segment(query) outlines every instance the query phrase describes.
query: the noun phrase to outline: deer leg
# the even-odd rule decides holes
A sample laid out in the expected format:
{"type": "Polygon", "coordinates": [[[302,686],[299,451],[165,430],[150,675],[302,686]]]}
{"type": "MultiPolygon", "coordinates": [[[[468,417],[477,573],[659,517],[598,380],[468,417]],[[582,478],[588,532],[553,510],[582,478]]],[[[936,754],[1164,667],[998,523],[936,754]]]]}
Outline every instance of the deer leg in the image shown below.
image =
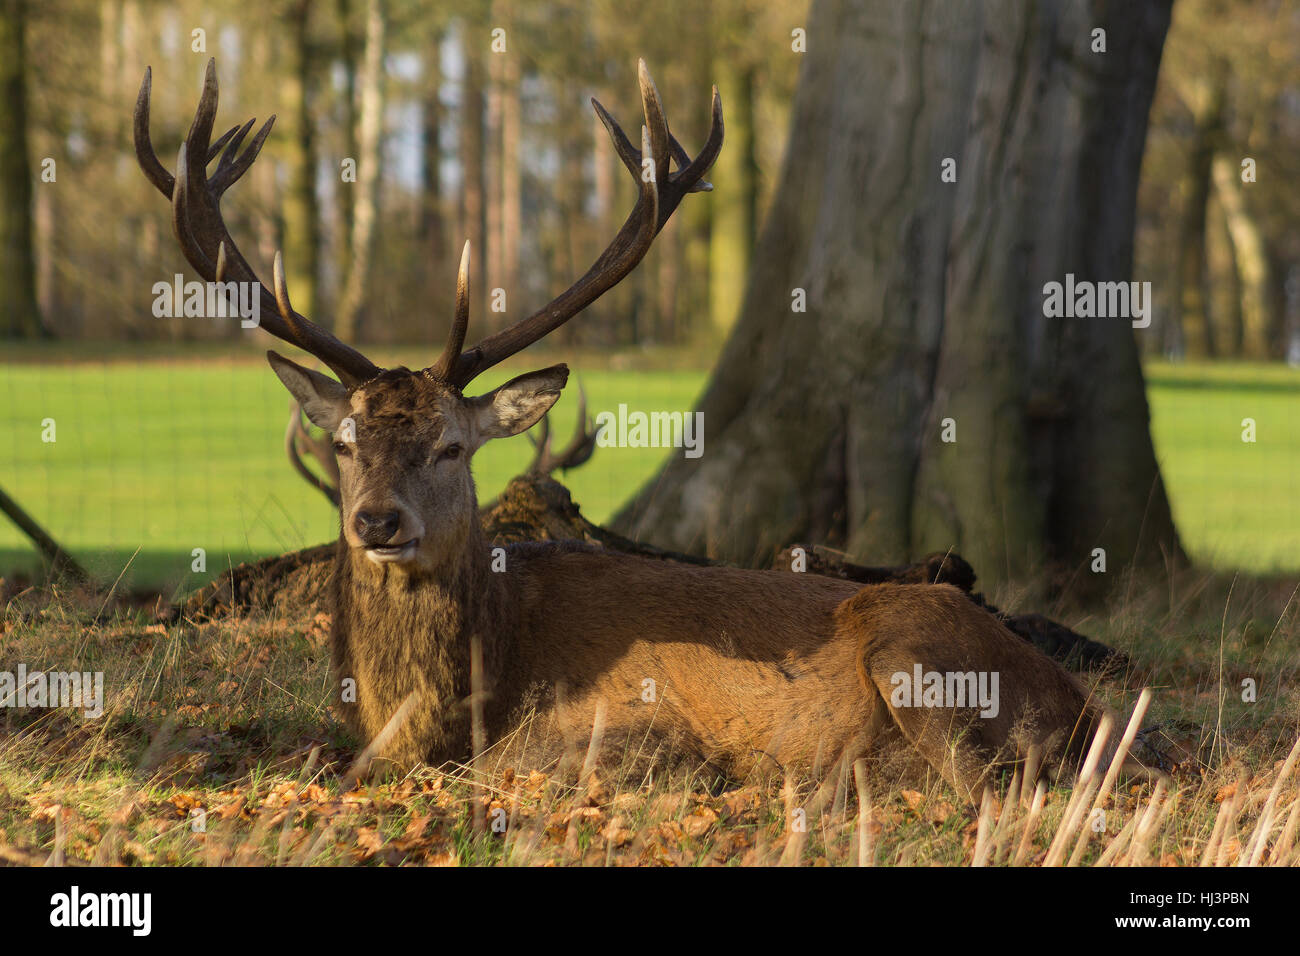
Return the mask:
{"type": "Polygon", "coordinates": [[[893,723],[920,756],[966,799],[975,803],[991,776],[1020,759],[1032,743],[1044,747],[1044,768],[1051,771],[1063,760],[1078,760],[1100,715],[1078,683],[1058,665],[1030,647],[953,587],[938,585],[885,585],[867,587],[838,606],[835,619],[841,637],[857,641],[857,667],[864,691],[879,696],[893,723]]]}

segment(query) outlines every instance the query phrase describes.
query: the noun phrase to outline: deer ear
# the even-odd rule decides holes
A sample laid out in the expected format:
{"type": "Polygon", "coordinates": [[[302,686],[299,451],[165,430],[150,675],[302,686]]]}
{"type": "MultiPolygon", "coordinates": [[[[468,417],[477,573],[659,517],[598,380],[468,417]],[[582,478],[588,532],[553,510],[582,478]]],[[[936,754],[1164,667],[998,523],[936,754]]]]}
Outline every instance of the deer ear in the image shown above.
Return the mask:
{"type": "Polygon", "coordinates": [[[335,431],[351,409],[347,388],[330,377],[299,365],[273,351],[267,351],[267,358],[273,370],[288,390],[298,402],[311,422],[321,428],[331,432],[335,431]]]}
{"type": "Polygon", "coordinates": [[[516,377],[489,393],[471,399],[467,402],[473,416],[479,445],[490,439],[516,435],[536,424],[557,401],[569,375],[568,365],[561,364],[516,377]]]}

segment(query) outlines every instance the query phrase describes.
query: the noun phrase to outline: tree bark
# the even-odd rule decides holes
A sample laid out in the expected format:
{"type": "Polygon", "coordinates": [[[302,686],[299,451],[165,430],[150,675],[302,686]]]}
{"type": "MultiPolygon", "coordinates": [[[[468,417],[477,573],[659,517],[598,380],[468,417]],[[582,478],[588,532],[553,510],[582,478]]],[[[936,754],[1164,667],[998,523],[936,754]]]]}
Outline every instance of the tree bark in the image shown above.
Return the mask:
{"type": "Polygon", "coordinates": [[[1147,0],[1095,10],[1081,0],[1036,3],[895,4],[886,0],[815,0],[781,182],[760,238],[739,319],[699,405],[707,430],[702,458],[673,457],[616,519],[613,526],[631,537],[752,565],[797,539],[819,540],[892,562],[928,552],[959,548],[991,582],[1026,577],[1046,560],[1087,572],[1095,548],[1105,548],[1108,571],[1182,557],[1148,431],[1148,410],[1133,332],[1128,318],[1052,319],[1044,315],[1044,284],[1066,280],[1127,281],[1131,272],[1136,189],[1148,110],[1170,12],[1168,0],[1147,0]],[[1108,52],[1091,52],[1092,29],[1106,29],[1108,52]],[[956,183],[940,179],[947,158],[956,161],[956,183]],[[956,441],[940,440],[950,418],[956,441]]]}

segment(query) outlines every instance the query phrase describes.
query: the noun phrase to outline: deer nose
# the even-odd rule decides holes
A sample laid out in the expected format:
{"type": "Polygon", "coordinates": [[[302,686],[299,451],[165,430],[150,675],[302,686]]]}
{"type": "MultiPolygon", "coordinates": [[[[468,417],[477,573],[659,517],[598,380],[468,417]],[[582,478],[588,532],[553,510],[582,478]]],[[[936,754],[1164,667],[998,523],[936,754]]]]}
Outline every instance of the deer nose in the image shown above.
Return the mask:
{"type": "Polygon", "coordinates": [[[400,523],[400,514],[396,511],[389,511],[377,514],[365,511],[358,511],[354,519],[354,528],[359,539],[367,546],[378,546],[386,544],[396,532],[400,523]]]}

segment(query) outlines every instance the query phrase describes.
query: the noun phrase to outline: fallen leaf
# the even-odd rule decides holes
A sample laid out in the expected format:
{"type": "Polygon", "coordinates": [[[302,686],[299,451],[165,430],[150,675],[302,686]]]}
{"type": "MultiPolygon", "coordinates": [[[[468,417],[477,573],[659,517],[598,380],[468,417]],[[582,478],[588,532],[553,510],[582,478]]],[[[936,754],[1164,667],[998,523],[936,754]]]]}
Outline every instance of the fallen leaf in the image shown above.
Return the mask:
{"type": "Polygon", "coordinates": [[[385,845],[386,841],[376,828],[362,827],[357,830],[355,845],[364,851],[363,859],[367,859],[381,851],[385,845]]]}
{"type": "Polygon", "coordinates": [[[699,838],[711,829],[718,819],[718,814],[708,806],[699,806],[682,820],[682,828],[688,836],[699,838]]]}

